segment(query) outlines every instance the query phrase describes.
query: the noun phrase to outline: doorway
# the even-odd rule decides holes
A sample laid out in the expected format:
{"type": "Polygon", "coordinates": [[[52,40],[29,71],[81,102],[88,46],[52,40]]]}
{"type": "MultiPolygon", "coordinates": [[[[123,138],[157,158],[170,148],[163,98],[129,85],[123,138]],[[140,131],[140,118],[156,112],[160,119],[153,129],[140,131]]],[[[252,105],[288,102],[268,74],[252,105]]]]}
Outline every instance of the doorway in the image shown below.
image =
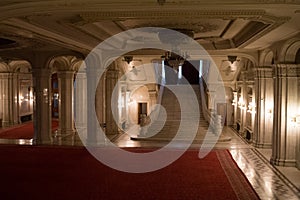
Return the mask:
{"type": "Polygon", "coordinates": [[[140,124],[141,120],[141,116],[144,115],[148,116],[147,115],[147,105],[148,107],[147,103],[138,103],[138,124],[140,124]]]}

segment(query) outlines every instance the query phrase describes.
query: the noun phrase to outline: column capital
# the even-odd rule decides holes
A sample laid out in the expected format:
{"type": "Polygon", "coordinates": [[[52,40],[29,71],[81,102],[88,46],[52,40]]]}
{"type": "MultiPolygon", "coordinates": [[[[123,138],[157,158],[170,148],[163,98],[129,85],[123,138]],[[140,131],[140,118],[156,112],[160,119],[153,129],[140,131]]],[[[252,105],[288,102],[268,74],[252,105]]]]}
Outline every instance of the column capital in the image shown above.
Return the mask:
{"type": "Polygon", "coordinates": [[[58,78],[59,78],[69,79],[67,78],[72,79],[74,78],[75,71],[57,71],[57,74],[58,78]]]}
{"type": "Polygon", "coordinates": [[[255,76],[256,79],[269,78],[273,78],[273,67],[271,66],[261,66],[254,68],[255,76]]]}
{"type": "Polygon", "coordinates": [[[44,77],[50,77],[51,75],[51,69],[47,68],[33,68],[32,70],[32,74],[33,76],[44,77]]]}
{"type": "Polygon", "coordinates": [[[276,64],[273,68],[274,72],[274,76],[277,77],[300,77],[300,65],[298,64],[276,64]]]}

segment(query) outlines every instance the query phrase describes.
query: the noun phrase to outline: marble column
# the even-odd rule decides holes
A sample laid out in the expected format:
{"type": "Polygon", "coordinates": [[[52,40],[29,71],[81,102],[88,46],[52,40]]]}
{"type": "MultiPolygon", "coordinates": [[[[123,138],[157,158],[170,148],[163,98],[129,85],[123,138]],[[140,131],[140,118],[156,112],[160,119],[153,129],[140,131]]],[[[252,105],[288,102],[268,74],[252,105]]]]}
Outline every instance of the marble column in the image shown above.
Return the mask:
{"type": "MultiPolygon", "coordinates": [[[[297,140],[296,149],[296,166],[300,171],[300,129],[299,131],[300,122],[298,122],[298,130],[297,134],[296,138],[297,136],[296,142],[297,140]]],[[[299,97],[300,99],[300,95],[298,95],[299,97]]]]}
{"type": "Polygon", "coordinates": [[[89,55],[88,59],[85,60],[86,67],[87,83],[87,134],[87,138],[85,142],[86,145],[91,146],[104,145],[106,142],[103,131],[101,132],[100,126],[99,122],[97,118],[96,107],[96,103],[97,87],[102,74],[105,69],[101,68],[102,63],[101,60],[101,56],[96,54],[92,54],[94,55],[89,55]]]}
{"type": "Polygon", "coordinates": [[[126,128],[131,124],[129,114],[129,109],[130,95],[130,91],[127,90],[126,92],[125,101],[125,112],[126,124],[126,128]]]}
{"type": "Polygon", "coordinates": [[[255,87],[254,85],[255,95],[256,115],[254,128],[253,141],[253,146],[261,148],[271,148],[272,144],[273,125],[274,93],[273,86],[274,88],[273,81],[273,71],[272,67],[260,67],[255,69],[255,87]]]}
{"type": "MultiPolygon", "coordinates": [[[[298,127],[297,125],[298,130],[297,133],[297,137],[296,142],[297,140],[296,149],[296,166],[300,171],[300,103],[298,99],[298,114],[298,115],[296,119],[297,119],[297,123],[298,127]]],[[[300,78],[298,78],[298,92],[300,89],[300,78]]],[[[300,98],[300,91],[298,94],[298,98],[299,100],[300,98]]]]}
{"type": "Polygon", "coordinates": [[[247,110],[246,112],[247,107],[248,97],[247,88],[247,84],[246,79],[247,81],[247,73],[246,71],[242,71],[241,74],[243,82],[241,88],[241,99],[242,103],[240,108],[241,115],[240,113],[241,119],[241,125],[240,130],[239,132],[241,136],[245,138],[246,136],[246,118],[247,110]]]}
{"type": "Polygon", "coordinates": [[[4,126],[3,125],[2,123],[3,115],[3,99],[5,95],[4,96],[3,87],[4,86],[2,82],[2,75],[0,72],[0,127],[4,126]]]}
{"type": "Polygon", "coordinates": [[[236,130],[237,126],[237,105],[238,97],[237,92],[233,92],[233,100],[232,104],[234,107],[234,113],[233,117],[234,117],[233,121],[233,125],[236,130]]]}
{"type": "Polygon", "coordinates": [[[74,105],[75,103],[74,110],[74,117],[76,124],[76,129],[81,128],[86,128],[87,126],[87,89],[86,91],[87,85],[87,80],[86,71],[85,69],[81,69],[77,72],[76,77],[76,79],[74,89],[74,105]]]}
{"type": "Polygon", "coordinates": [[[300,66],[295,65],[291,64],[277,64],[274,68],[274,112],[273,117],[274,117],[272,154],[270,162],[273,164],[281,166],[296,166],[296,156],[297,136],[299,133],[299,127],[297,127],[293,121],[295,116],[299,115],[298,94],[299,94],[298,81],[300,73],[300,66]]]}
{"type": "Polygon", "coordinates": [[[72,144],[74,140],[75,129],[74,128],[74,118],[73,105],[74,77],[74,71],[58,71],[57,73],[58,77],[59,99],[59,123],[58,136],[61,137],[61,141],[64,142],[72,144]]]}
{"type": "Polygon", "coordinates": [[[115,118],[118,118],[118,116],[116,116],[118,112],[118,97],[116,97],[112,98],[112,94],[114,89],[117,85],[118,81],[119,69],[118,71],[115,67],[113,68],[108,68],[107,72],[106,73],[106,89],[105,93],[106,99],[106,135],[114,135],[118,134],[118,127],[117,125],[118,119],[114,119],[113,113],[115,114],[115,118]]]}
{"type": "Polygon", "coordinates": [[[19,88],[18,79],[18,75],[14,73],[8,72],[6,73],[1,73],[0,76],[1,86],[2,90],[1,92],[2,96],[1,100],[2,110],[2,116],[0,116],[0,118],[2,117],[3,122],[3,126],[9,126],[14,125],[19,123],[19,101],[18,92],[19,88]]]}
{"type": "Polygon", "coordinates": [[[51,71],[50,69],[40,68],[33,68],[32,75],[33,79],[34,97],[34,135],[33,142],[36,144],[48,144],[52,142],[51,131],[51,71]]]}

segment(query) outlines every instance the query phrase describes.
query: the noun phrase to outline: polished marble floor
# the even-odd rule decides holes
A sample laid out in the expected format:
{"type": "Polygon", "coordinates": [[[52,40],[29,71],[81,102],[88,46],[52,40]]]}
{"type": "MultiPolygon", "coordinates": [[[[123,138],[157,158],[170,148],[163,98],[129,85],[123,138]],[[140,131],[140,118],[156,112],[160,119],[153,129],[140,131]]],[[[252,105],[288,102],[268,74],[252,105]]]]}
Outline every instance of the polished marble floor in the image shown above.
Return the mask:
{"type": "MultiPolygon", "coordinates": [[[[196,142],[191,145],[190,148],[200,150],[201,147],[217,149],[228,149],[236,163],[245,175],[261,199],[271,200],[272,199],[294,200],[300,199],[300,171],[294,167],[284,167],[272,166],[269,162],[271,154],[271,149],[258,149],[249,144],[244,140],[230,127],[224,127],[223,131],[223,135],[232,139],[228,141],[217,142],[216,144],[196,142]]],[[[139,141],[131,140],[127,134],[122,134],[112,140],[115,145],[119,147],[162,147],[166,145],[166,142],[152,141],[144,141],[146,140],[139,141]]],[[[33,145],[32,140],[20,140],[0,139],[0,144],[8,144],[33,145]]],[[[184,141],[176,141],[171,146],[175,148],[180,148],[185,145],[184,141]]]]}

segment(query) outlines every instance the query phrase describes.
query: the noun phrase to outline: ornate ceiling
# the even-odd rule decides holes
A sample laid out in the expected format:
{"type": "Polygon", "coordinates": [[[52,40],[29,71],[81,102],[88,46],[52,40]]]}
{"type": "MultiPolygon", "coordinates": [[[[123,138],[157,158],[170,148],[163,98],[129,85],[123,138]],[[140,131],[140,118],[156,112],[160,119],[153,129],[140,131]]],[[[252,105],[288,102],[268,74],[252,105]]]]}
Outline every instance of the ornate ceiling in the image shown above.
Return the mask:
{"type": "MultiPolygon", "coordinates": [[[[134,0],[118,1],[73,0],[67,1],[9,1],[1,0],[0,6],[0,52],[19,49],[42,49],[46,50],[57,49],[66,49],[86,54],[98,44],[111,36],[126,30],[139,27],[163,27],[182,31],[188,33],[206,49],[211,51],[234,50],[257,50],[266,48],[273,42],[293,36],[299,32],[300,7],[298,0],[251,0],[246,3],[240,0],[223,1],[213,0],[209,1],[191,0],[184,1],[172,0],[167,0],[163,5],[159,5],[156,0],[132,1],[134,0]]],[[[134,42],[143,42],[143,40],[151,40],[152,35],[145,35],[134,42]]],[[[116,41],[117,48],[124,48],[126,44],[116,41]]]]}

